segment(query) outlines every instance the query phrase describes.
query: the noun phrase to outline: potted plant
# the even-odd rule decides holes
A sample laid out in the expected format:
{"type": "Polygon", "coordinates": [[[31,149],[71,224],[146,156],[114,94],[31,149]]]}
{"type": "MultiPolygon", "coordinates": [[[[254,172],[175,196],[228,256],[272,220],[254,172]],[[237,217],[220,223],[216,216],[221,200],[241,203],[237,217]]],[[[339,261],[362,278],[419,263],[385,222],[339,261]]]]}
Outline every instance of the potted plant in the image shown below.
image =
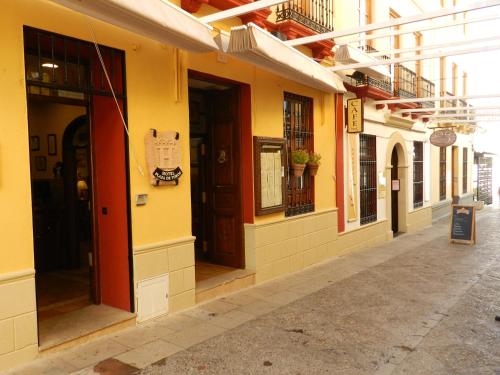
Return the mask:
{"type": "Polygon", "coordinates": [[[292,150],[291,157],[292,163],[292,168],[294,172],[294,176],[298,177],[302,176],[303,173],[307,163],[309,159],[309,154],[307,150],[302,149],[292,150]]]}
{"type": "Polygon", "coordinates": [[[315,176],[317,173],[320,164],[321,154],[312,152],[309,154],[309,158],[307,164],[311,176],[315,176]]]}

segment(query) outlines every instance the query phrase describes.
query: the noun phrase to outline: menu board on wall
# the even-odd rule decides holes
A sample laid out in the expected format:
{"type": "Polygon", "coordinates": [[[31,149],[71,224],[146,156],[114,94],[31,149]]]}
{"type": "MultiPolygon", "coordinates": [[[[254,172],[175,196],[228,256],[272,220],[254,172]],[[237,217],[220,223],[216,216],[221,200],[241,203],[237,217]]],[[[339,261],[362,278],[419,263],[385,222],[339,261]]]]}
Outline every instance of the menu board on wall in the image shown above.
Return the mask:
{"type": "Polygon", "coordinates": [[[285,210],[285,191],[286,185],[285,174],[287,158],[286,157],[286,146],[285,139],[281,138],[258,137],[254,137],[254,163],[255,177],[254,181],[255,185],[255,213],[257,216],[285,210]]]}

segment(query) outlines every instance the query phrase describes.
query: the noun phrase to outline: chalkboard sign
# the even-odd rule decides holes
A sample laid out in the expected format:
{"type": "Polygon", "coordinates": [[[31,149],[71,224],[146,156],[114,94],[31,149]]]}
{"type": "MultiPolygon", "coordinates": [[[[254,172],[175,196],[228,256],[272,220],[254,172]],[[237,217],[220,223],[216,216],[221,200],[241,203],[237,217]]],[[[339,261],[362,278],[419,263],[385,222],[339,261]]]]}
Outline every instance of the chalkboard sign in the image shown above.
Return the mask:
{"type": "Polygon", "coordinates": [[[467,205],[452,205],[452,209],[450,229],[450,242],[453,242],[469,244],[475,244],[475,207],[467,205]]]}

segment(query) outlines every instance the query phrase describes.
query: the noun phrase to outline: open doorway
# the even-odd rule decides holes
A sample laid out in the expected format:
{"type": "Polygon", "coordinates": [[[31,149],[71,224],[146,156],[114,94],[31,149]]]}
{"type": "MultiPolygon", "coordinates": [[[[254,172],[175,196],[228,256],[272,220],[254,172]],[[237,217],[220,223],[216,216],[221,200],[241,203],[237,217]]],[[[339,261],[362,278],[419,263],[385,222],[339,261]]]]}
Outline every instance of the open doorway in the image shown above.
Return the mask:
{"type": "MultiPolygon", "coordinates": [[[[31,28],[25,27],[24,31],[31,182],[39,344],[42,349],[48,349],[96,332],[133,318],[130,254],[127,154],[127,144],[120,116],[99,62],[95,46],[91,43],[31,28]]],[[[121,108],[125,109],[124,70],[124,53],[101,45],[100,50],[121,108]]]]}
{"type": "Polygon", "coordinates": [[[392,151],[391,158],[391,194],[391,209],[392,227],[393,237],[396,237],[399,233],[399,207],[398,203],[399,197],[399,182],[400,182],[398,174],[398,159],[397,150],[395,146],[392,151]]]}
{"type": "Polygon", "coordinates": [[[244,268],[242,195],[241,176],[242,155],[241,140],[241,87],[237,83],[211,78],[190,73],[189,80],[189,91],[191,180],[192,231],[196,238],[195,245],[196,274],[197,286],[209,279],[223,280],[225,276],[231,277],[236,269],[244,268]]]}
{"type": "Polygon", "coordinates": [[[28,121],[31,146],[30,150],[35,263],[36,273],[37,307],[39,319],[42,320],[87,306],[95,302],[95,293],[88,258],[92,251],[91,217],[90,206],[91,186],[89,136],[89,128],[86,105],[66,104],[31,98],[28,103],[28,121]]]}

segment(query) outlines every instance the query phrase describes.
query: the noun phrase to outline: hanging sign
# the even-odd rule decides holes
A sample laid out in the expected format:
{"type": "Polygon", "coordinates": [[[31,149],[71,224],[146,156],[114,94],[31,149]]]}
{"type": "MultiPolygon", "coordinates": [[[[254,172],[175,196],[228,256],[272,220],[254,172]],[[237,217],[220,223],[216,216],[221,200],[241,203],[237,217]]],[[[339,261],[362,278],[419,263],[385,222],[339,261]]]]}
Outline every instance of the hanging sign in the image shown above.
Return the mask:
{"type": "Polygon", "coordinates": [[[476,239],[475,226],[475,206],[463,205],[452,205],[452,210],[450,228],[450,232],[449,241],[452,242],[470,244],[474,244],[476,239]]]}
{"type": "Polygon", "coordinates": [[[429,139],[431,143],[432,144],[438,147],[446,147],[454,144],[457,138],[456,133],[453,131],[449,129],[440,129],[431,134],[430,139],[429,139]]]}
{"type": "Polygon", "coordinates": [[[362,133],[364,129],[364,118],[363,103],[361,98],[357,98],[353,99],[347,99],[347,133],[362,133]]]}
{"type": "Polygon", "coordinates": [[[160,132],[155,129],[151,129],[145,137],[146,155],[147,165],[151,184],[156,186],[163,185],[177,185],[182,172],[180,167],[181,163],[181,151],[179,137],[179,133],[172,131],[166,131],[160,132]]]}

